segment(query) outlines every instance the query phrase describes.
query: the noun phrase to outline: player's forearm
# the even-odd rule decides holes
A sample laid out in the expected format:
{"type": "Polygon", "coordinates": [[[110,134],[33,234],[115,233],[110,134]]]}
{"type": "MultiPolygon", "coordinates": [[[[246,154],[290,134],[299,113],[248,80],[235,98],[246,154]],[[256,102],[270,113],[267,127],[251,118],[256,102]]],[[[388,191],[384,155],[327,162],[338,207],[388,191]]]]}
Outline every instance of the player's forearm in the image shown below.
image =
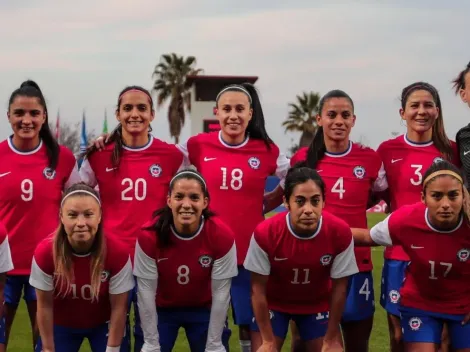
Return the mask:
{"type": "Polygon", "coordinates": [[[332,279],[332,293],[330,303],[330,308],[328,325],[326,333],[324,339],[330,341],[341,340],[340,324],[343,313],[347,295],[347,289],[349,276],[337,279],[332,279]]]}
{"type": "Polygon", "coordinates": [[[265,193],[264,196],[264,214],[265,214],[275,209],[280,205],[282,204],[283,198],[283,191],[282,187],[278,185],[273,191],[265,193]]]}
{"type": "Polygon", "coordinates": [[[37,322],[41,338],[42,346],[42,351],[46,352],[50,352],[55,351],[54,339],[53,334],[53,310],[52,303],[50,306],[41,301],[41,299],[38,299],[37,304],[37,322]]]}
{"type": "Polygon", "coordinates": [[[111,307],[111,315],[110,319],[107,346],[112,347],[119,347],[121,344],[124,336],[128,305],[128,297],[129,293],[127,291],[126,293],[116,294],[110,295],[111,307]]]}
{"type": "Polygon", "coordinates": [[[212,302],[206,347],[206,352],[226,351],[223,346],[221,338],[226,318],[230,300],[230,293],[231,279],[218,280],[212,279],[212,302]]]}
{"type": "Polygon", "coordinates": [[[351,228],[354,240],[354,245],[357,246],[363,246],[367,247],[376,246],[380,246],[372,240],[369,229],[355,228],[351,228]]]}
{"type": "Polygon", "coordinates": [[[265,294],[255,293],[252,294],[252,304],[255,317],[263,342],[273,342],[275,341],[273,332],[270,320],[270,316],[269,311],[267,299],[265,294]]]}

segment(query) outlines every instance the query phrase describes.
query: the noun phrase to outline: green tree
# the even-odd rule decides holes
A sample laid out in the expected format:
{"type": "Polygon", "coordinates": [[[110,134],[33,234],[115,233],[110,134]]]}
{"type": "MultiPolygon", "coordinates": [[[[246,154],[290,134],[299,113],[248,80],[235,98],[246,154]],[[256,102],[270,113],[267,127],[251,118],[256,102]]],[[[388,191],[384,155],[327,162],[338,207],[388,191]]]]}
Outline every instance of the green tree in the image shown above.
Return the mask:
{"type": "Polygon", "coordinates": [[[289,103],[290,110],[287,118],[282,124],[286,132],[291,131],[295,131],[302,132],[298,146],[303,147],[308,146],[312,141],[318,127],[316,121],[316,116],[318,113],[320,97],[320,93],[311,92],[307,93],[303,91],[302,95],[296,95],[297,101],[296,103],[289,103]]]}
{"type": "Polygon", "coordinates": [[[197,75],[204,70],[196,68],[196,58],[193,56],[186,57],[177,55],[176,53],[162,55],[160,61],[155,67],[153,74],[154,83],[153,87],[153,91],[157,96],[157,107],[160,108],[168,99],[170,102],[168,112],[168,116],[170,135],[175,139],[175,143],[178,143],[181,130],[185,122],[185,109],[190,113],[191,105],[190,87],[187,83],[186,76],[197,75]]]}

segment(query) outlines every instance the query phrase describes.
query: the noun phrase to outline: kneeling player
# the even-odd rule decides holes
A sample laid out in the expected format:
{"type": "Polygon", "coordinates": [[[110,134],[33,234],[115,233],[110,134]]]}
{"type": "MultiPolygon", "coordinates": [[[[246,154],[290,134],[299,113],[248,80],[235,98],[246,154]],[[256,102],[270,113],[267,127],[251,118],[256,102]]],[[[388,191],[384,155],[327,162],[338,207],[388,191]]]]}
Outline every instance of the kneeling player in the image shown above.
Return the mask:
{"type": "Polygon", "coordinates": [[[36,290],[38,305],[37,319],[40,333],[40,338],[35,352],[47,351],[62,352],[78,352],[84,339],[88,339],[93,352],[118,352],[124,335],[129,292],[134,286],[131,261],[127,249],[115,241],[108,240],[102,230],[100,199],[93,189],[83,184],[76,184],[68,189],[62,199],[60,215],[61,224],[55,235],[47,238],[40,243],[36,249],[31,270],[30,283],[36,290]]]}
{"type": "Polygon", "coordinates": [[[247,257],[244,264],[246,269],[252,272],[252,302],[255,318],[252,325],[252,343],[253,351],[280,351],[291,320],[295,321],[307,352],[334,351],[342,350],[341,334],[339,328],[345,303],[349,277],[358,272],[354,251],[352,235],[346,223],[327,212],[323,211],[325,186],[317,172],[311,168],[302,167],[289,170],[285,181],[284,202],[289,211],[275,216],[266,220],[257,227],[252,237],[247,257]]]}
{"type": "Polygon", "coordinates": [[[224,328],[230,299],[231,278],[237,275],[237,260],[234,236],[231,230],[208,210],[209,196],[204,179],[196,171],[186,170],[180,172],[171,180],[167,207],[156,212],[156,217],[138,234],[134,263],[134,273],[137,278],[138,296],[138,305],[144,337],[143,351],[157,351],[170,352],[174,346],[180,326],[185,328],[191,352],[222,352],[228,349],[228,337],[224,328]]]}
{"type": "Polygon", "coordinates": [[[441,161],[432,165],[425,174],[422,189],[422,203],[403,206],[369,230],[353,229],[354,239],[357,244],[370,246],[379,245],[390,246],[399,244],[410,258],[410,263],[406,269],[404,285],[400,289],[400,306],[401,324],[406,351],[437,351],[440,343],[443,325],[447,324],[453,350],[460,352],[470,352],[470,324],[466,324],[470,317],[470,216],[469,195],[463,184],[463,178],[458,168],[447,161],[441,161]]]}

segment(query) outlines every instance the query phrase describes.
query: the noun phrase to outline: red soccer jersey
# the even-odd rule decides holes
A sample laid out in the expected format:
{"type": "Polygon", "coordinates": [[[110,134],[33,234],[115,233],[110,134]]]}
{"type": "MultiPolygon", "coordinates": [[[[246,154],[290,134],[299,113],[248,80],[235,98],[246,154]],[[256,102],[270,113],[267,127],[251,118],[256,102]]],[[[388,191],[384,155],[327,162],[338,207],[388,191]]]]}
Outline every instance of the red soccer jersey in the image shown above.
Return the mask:
{"type": "Polygon", "coordinates": [[[65,327],[81,329],[94,328],[110,320],[111,310],[109,295],[129,292],[134,286],[134,279],[132,273],[132,266],[127,248],[118,242],[106,239],[107,252],[101,277],[101,282],[98,300],[92,300],[91,281],[91,259],[89,255],[73,255],[73,268],[74,278],[68,293],[65,287],[60,292],[60,283],[55,287],[57,281],[54,275],[55,271],[53,253],[52,235],[42,241],[35,250],[31,272],[30,283],[33,287],[45,291],[54,291],[53,312],[54,325],[65,327]]]}
{"type": "Polygon", "coordinates": [[[129,252],[133,258],[137,233],[142,225],[150,220],[154,211],[165,206],[170,181],[175,174],[183,164],[183,154],[177,149],[175,145],[169,144],[150,136],[150,141],[146,146],[139,148],[133,148],[123,147],[119,166],[116,170],[112,165],[112,156],[114,143],[107,145],[104,151],[93,153],[88,159],[84,161],[80,169],[80,174],[83,181],[94,187],[98,185],[102,204],[104,220],[104,227],[105,233],[111,234],[125,242],[129,249],[129,252]]]}
{"type": "Polygon", "coordinates": [[[58,163],[55,172],[48,167],[48,160],[45,147],[41,141],[37,148],[29,152],[22,152],[15,149],[10,138],[0,143],[0,218],[8,232],[14,268],[9,275],[29,275],[31,268],[31,262],[36,245],[43,239],[57,228],[59,221],[59,210],[63,189],[80,180],[77,169],[75,158],[70,150],[61,145],[58,163]]]}
{"type": "MultiPolygon", "coordinates": [[[[408,140],[404,134],[393,139],[383,142],[377,150],[383,162],[389,187],[389,191],[391,204],[391,209],[395,210],[404,205],[413,204],[420,201],[421,195],[423,175],[430,166],[437,160],[442,160],[442,155],[432,142],[426,143],[414,143],[408,140]]],[[[399,246],[394,246],[385,249],[384,257],[388,259],[408,261],[409,259],[404,250],[399,246]]],[[[456,146],[454,142],[451,143],[455,150],[452,162],[459,166],[459,158],[456,146]]]]}
{"type": "Polygon", "coordinates": [[[7,232],[5,228],[1,222],[0,223],[0,273],[4,273],[8,272],[13,269],[13,265],[11,255],[7,232]]]}
{"type": "Polygon", "coordinates": [[[248,138],[240,145],[232,146],[227,144],[222,140],[220,132],[198,134],[190,138],[185,146],[180,147],[188,153],[189,160],[205,178],[211,197],[210,208],[231,228],[235,235],[237,249],[238,263],[242,265],[248,248],[251,235],[257,224],[264,220],[263,207],[265,184],[268,176],[275,175],[281,179],[282,185],[289,166],[289,162],[276,145],[272,144],[270,151],[263,140],[248,138]]]}
{"type": "MultiPolygon", "coordinates": [[[[361,228],[367,228],[367,219],[366,212],[370,191],[381,191],[387,189],[387,184],[381,160],[378,154],[371,149],[351,142],[348,150],[340,154],[327,153],[318,163],[316,168],[325,184],[325,210],[344,220],[350,227],[361,228]]],[[[355,253],[357,262],[360,272],[371,271],[373,267],[371,259],[370,248],[364,247],[355,247],[355,253]]],[[[290,159],[293,167],[297,162],[306,160],[308,148],[302,148],[290,159]]]]}
{"type": "MultiPolygon", "coordinates": [[[[158,286],[156,300],[157,307],[171,308],[176,307],[210,307],[212,298],[211,287],[211,279],[226,279],[237,275],[236,252],[233,233],[224,223],[215,217],[203,221],[199,229],[192,237],[181,237],[172,228],[171,243],[168,247],[160,247],[155,231],[147,230],[141,230],[137,240],[134,268],[134,274],[145,279],[155,279],[158,275],[158,286]]],[[[146,224],[143,228],[154,224],[156,220],[146,224]]]]}
{"type": "Polygon", "coordinates": [[[330,278],[339,278],[352,275],[359,271],[355,260],[353,240],[350,228],[344,221],[324,211],[317,229],[310,237],[299,237],[292,229],[289,218],[289,213],[284,212],[276,215],[258,225],[252,237],[248,253],[244,265],[247,270],[263,275],[269,275],[267,287],[267,297],[269,309],[292,314],[313,314],[328,311],[331,292],[330,278]]]}
{"type": "Polygon", "coordinates": [[[457,228],[451,231],[439,231],[430,224],[426,206],[421,202],[401,207],[384,220],[371,229],[371,238],[378,244],[387,246],[396,245],[401,245],[411,261],[407,268],[404,284],[400,290],[401,302],[403,306],[444,314],[467,314],[470,310],[470,227],[466,221],[461,221],[457,228]]]}

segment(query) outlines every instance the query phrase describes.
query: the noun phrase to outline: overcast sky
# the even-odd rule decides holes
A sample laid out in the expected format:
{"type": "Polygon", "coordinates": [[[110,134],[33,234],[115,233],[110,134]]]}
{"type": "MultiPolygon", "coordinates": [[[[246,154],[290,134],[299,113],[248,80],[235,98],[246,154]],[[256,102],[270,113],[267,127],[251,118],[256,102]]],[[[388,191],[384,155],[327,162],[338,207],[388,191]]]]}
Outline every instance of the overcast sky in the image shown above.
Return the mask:
{"type": "MultiPolygon", "coordinates": [[[[281,125],[287,114],[287,103],[293,101],[298,93],[312,90],[323,94],[332,89],[343,89],[351,95],[356,105],[357,122],[352,135],[353,139],[364,138],[373,148],[390,136],[391,131],[404,132],[398,113],[400,93],[403,87],[417,80],[424,80],[436,86],[441,95],[447,133],[453,139],[459,128],[470,121],[470,112],[452,92],[450,80],[470,61],[468,21],[470,2],[466,0],[447,0],[344,1],[340,2],[305,0],[236,0],[82,0],[73,2],[56,0],[0,0],[0,105],[4,115],[0,120],[0,139],[6,138],[11,130],[6,114],[9,95],[27,78],[37,80],[45,95],[53,122],[59,109],[62,120],[78,123],[85,108],[89,128],[101,133],[104,111],[108,110],[109,128],[115,126],[114,111],[118,94],[125,86],[135,84],[150,88],[153,69],[162,54],[174,52],[197,57],[198,66],[210,75],[257,75],[269,134],[284,152],[298,136],[294,134],[285,135],[281,125]]],[[[158,111],[153,125],[156,137],[170,141],[165,107],[158,111]]],[[[184,128],[182,139],[189,137],[189,125],[184,128]]]]}

